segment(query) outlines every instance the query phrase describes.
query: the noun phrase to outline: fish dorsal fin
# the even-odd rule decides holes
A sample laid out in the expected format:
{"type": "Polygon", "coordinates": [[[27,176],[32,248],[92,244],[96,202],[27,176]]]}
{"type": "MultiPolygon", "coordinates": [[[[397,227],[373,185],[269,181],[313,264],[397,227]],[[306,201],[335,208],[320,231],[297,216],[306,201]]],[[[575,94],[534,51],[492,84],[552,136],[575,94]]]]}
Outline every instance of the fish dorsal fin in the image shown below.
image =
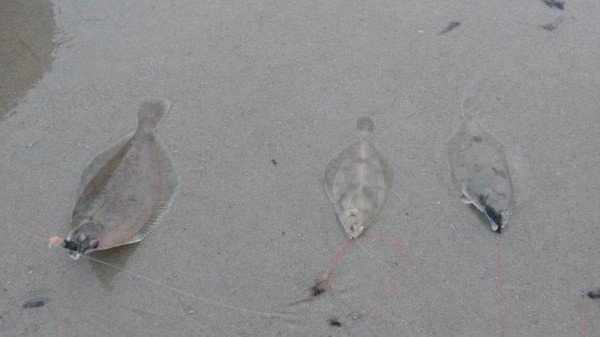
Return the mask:
{"type": "Polygon", "coordinates": [[[78,195],[80,195],[95,176],[99,173],[101,169],[105,167],[111,159],[115,157],[118,152],[132,139],[134,133],[130,133],[116,144],[112,146],[98,155],[88,162],[81,174],[80,181],[78,188],[78,195]]]}
{"type": "Polygon", "coordinates": [[[161,160],[164,164],[159,174],[160,184],[160,192],[159,199],[152,211],[153,212],[140,231],[129,243],[139,242],[154,231],[171,208],[179,188],[179,176],[168,155],[166,146],[162,140],[156,136],[155,137],[156,143],[160,150],[158,152],[161,160]]]}
{"type": "Polygon", "coordinates": [[[480,99],[476,96],[468,96],[462,101],[461,113],[463,121],[468,121],[477,120],[480,112],[483,108],[483,104],[480,99]]]}
{"type": "Polygon", "coordinates": [[[138,133],[146,133],[154,131],[159,123],[169,111],[171,104],[171,102],[165,99],[161,99],[149,98],[142,102],[139,107],[138,112],[138,133]]]}

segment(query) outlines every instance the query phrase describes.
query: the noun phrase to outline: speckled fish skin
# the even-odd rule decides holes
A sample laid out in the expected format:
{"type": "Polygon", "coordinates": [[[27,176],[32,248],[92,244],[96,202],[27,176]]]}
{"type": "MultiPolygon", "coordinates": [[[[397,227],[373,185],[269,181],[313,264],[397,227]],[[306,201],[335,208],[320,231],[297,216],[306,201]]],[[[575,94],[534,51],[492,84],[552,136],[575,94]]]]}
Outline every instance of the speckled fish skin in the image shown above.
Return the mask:
{"type": "Polygon", "coordinates": [[[370,117],[362,117],[357,120],[358,141],[351,145],[329,162],[324,171],[323,178],[325,187],[330,200],[333,204],[339,219],[349,239],[355,239],[377,221],[388,199],[392,181],[392,176],[386,159],[371,142],[374,124],[370,117]]]}
{"type": "Polygon", "coordinates": [[[167,114],[170,104],[167,100],[147,100],[141,104],[138,113],[138,127],[135,133],[107,150],[93,159],[82,173],[78,200],[74,209],[70,226],[72,230],[65,241],[65,248],[70,249],[72,257],[77,258],[82,254],[97,250],[103,250],[122,245],[141,241],[160,221],[163,215],[169,210],[178,187],[178,175],[173,167],[162,142],[154,132],[158,122],[167,114]]]}
{"type": "Polygon", "coordinates": [[[451,165],[452,175],[454,182],[462,194],[463,202],[474,205],[477,209],[486,215],[491,229],[499,234],[508,221],[513,200],[513,186],[502,144],[482,128],[475,117],[467,116],[461,126],[448,143],[448,153],[451,165]]]}

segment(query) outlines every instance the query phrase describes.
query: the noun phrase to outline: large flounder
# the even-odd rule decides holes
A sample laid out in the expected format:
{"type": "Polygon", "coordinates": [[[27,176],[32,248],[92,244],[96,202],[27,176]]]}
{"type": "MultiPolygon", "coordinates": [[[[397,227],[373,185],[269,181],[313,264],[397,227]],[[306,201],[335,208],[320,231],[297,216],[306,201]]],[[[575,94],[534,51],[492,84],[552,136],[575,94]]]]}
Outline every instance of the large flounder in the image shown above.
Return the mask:
{"type": "Polygon", "coordinates": [[[138,113],[138,126],[136,132],[99,155],[90,162],[82,173],[78,194],[78,200],[72,214],[71,231],[66,239],[55,237],[50,239],[51,243],[70,249],[72,257],[76,259],[81,255],[96,250],[103,250],[122,245],[139,242],[150,233],[169,209],[172,203],[179,184],[178,176],[166,152],[164,144],[155,133],[156,126],[168,111],[170,104],[167,100],[147,100],[140,105],[138,113]]]}
{"type": "Polygon", "coordinates": [[[493,231],[500,233],[508,221],[513,200],[513,185],[502,144],[482,128],[474,116],[466,116],[464,122],[450,140],[447,147],[453,181],[462,194],[463,203],[472,204],[487,217],[489,225],[493,231]]]}
{"type": "Polygon", "coordinates": [[[339,219],[349,239],[355,239],[366,229],[375,223],[387,201],[392,183],[392,176],[387,161],[381,153],[372,145],[371,141],[374,125],[372,119],[368,117],[362,117],[357,120],[358,141],[351,145],[329,162],[324,171],[323,178],[325,187],[330,200],[333,204],[339,219]]]}

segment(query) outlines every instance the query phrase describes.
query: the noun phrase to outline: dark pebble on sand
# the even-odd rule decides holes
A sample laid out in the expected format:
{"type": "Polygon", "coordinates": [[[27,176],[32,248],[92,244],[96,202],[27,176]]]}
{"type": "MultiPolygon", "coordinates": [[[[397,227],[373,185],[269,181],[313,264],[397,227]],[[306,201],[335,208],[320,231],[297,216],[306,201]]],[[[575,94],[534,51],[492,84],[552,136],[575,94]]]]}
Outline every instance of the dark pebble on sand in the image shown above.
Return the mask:
{"type": "Polygon", "coordinates": [[[42,300],[32,300],[24,303],[22,307],[27,309],[28,308],[36,308],[44,306],[45,302],[42,300]]]}
{"type": "Polygon", "coordinates": [[[564,9],[564,1],[558,0],[540,0],[543,2],[549,7],[552,8],[556,8],[562,10],[564,9]]]}
{"type": "Polygon", "coordinates": [[[438,33],[438,35],[441,35],[451,31],[452,30],[460,25],[460,22],[456,21],[451,21],[445,29],[438,33]]]}
{"type": "Polygon", "coordinates": [[[340,319],[334,318],[330,318],[328,321],[329,325],[337,327],[341,327],[342,325],[342,323],[338,320],[340,319]]]}

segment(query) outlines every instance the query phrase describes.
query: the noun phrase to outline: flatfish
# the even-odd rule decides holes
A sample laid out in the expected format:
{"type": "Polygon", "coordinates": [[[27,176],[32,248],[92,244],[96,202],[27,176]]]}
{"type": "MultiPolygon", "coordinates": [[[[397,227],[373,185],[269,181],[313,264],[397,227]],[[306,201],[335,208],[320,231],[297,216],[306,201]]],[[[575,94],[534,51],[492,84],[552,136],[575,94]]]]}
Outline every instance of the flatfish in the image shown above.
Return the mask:
{"type": "Polygon", "coordinates": [[[325,187],[330,200],[334,205],[335,211],[349,239],[355,239],[366,229],[373,225],[378,219],[387,201],[392,183],[392,175],[388,167],[387,160],[371,142],[374,126],[372,119],[368,117],[362,117],[357,120],[358,141],[348,147],[329,162],[324,171],[323,178],[325,187]]]}
{"type": "Polygon", "coordinates": [[[170,104],[167,100],[147,100],[140,105],[138,113],[138,126],[135,132],[93,159],[82,172],[78,194],[78,200],[73,211],[70,225],[71,231],[67,238],[52,237],[49,243],[69,249],[71,257],[77,259],[81,255],[97,250],[103,250],[122,245],[139,242],[155,228],[172,205],[179,183],[178,175],[169,158],[164,144],[155,133],[158,122],[167,114],[170,104]]]}
{"type": "Polygon", "coordinates": [[[485,131],[474,116],[467,116],[461,126],[448,142],[447,147],[453,181],[462,194],[462,199],[464,203],[473,205],[486,216],[491,229],[499,234],[508,221],[513,201],[513,185],[506,159],[503,146],[494,136],[485,131]]]}

